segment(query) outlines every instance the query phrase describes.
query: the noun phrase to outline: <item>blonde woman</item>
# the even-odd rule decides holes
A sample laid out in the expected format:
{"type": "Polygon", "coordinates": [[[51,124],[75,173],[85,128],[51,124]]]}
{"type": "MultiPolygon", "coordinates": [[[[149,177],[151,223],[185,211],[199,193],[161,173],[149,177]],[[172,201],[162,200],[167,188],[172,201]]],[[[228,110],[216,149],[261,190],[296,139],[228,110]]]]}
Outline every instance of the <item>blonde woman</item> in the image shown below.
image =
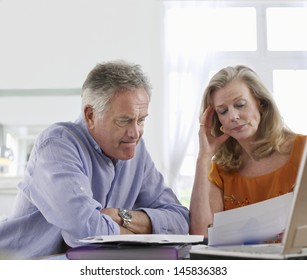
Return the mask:
{"type": "Polygon", "coordinates": [[[199,152],[196,167],[195,179],[191,199],[190,211],[191,223],[190,233],[208,235],[208,227],[213,221],[214,213],[248,205],[281,195],[292,191],[294,186],[301,156],[306,140],[306,136],[294,133],[284,125],[282,118],[270,92],[253,70],[245,66],[238,66],[234,67],[226,67],[213,76],[203,95],[200,120],[199,139],[199,152]]]}

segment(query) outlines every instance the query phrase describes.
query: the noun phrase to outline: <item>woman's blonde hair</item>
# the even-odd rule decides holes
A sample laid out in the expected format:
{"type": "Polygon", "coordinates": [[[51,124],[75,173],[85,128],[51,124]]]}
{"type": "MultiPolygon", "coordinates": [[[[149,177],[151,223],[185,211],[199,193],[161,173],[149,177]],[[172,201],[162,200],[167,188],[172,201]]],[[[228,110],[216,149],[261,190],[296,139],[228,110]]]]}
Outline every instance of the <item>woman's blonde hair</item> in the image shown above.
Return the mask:
{"type": "MultiPolygon", "coordinates": [[[[236,79],[245,83],[255,98],[260,104],[260,108],[261,118],[254,143],[253,144],[253,156],[257,159],[266,157],[270,155],[275,151],[281,152],[281,146],[285,141],[287,136],[294,133],[285,126],[282,118],[272,95],[256,73],[248,67],[240,65],[233,67],[227,67],[222,69],[212,77],[204,92],[201,109],[201,115],[208,106],[212,105],[212,95],[216,90],[224,87],[230,82],[236,79]]],[[[242,148],[235,138],[230,137],[220,148],[214,156],[214,160],[225,170],[238,170],[241,165],[242,148]]],[[[213,118],[212,127],[212,135],[217,136],[223,134],[220,130],[221,124],[216,113],[215,113],[213,118]]]]}

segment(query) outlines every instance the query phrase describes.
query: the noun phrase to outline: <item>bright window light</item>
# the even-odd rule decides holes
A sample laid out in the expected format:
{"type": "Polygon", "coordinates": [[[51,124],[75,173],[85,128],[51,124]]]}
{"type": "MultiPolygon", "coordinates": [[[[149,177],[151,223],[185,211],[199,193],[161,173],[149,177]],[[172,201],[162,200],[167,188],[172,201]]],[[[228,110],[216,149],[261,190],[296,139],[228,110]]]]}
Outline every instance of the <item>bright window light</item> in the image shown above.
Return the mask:
{"type": "Polygon", "coordinates": [[[307,114],[306,106],[307,94],[307,70],[275,70],[273,73],[274,91],[274,95],[277,103],[285,122],[293,131],[298,133],[307,134],[307,128],[306,124],[307,114]]]}
{"type": "Polygon", "coordinates": [[[173,8],[169,10],[167,15],[168,29],[166,32],[166,36],[168,51],[174,53],[187,53],[200,54],[207,50],[222,51],[255,51],[257,48],[256,23],[256,9],[251,7],[243,8],[217,8],[217,9],[205,7],[190,7],[188,8],[173,8]]]}
{"type": "Polygon", "coordinates": [[[307,51],[307,8],[297,7],[293,8],[267,8],[267,32],[268,50],[273,51],[307,51]]]}

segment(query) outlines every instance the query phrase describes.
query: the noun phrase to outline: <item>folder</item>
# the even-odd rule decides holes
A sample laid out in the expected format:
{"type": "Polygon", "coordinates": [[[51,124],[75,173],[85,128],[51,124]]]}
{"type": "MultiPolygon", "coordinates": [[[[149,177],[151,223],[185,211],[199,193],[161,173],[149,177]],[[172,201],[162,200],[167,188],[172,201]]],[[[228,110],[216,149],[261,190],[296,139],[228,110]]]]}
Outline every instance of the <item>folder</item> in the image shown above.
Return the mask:
{"type": "Polygon", "coordinates": [[[183,259],[189,256],[189,252],[191,248],[192,244],[161,245],[143,245],[115,244],[89,244],[71,248],[66,252],[66,257],[71,260],[174,260],[183,259]]]}

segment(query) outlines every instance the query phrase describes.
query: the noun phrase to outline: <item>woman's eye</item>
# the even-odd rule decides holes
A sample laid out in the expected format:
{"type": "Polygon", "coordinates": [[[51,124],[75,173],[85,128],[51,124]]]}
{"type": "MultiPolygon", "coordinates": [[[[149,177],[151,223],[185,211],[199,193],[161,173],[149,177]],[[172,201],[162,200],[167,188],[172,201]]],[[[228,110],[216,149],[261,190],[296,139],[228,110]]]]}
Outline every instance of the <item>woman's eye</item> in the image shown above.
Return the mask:
{"type": "Polygon", "coordinates": [[[228,109],[221,109],[216,112],[221,115],[222,115],[226,114],[227,110],[228,109]]]}
{"type": "Polygon", "coordinates": [[[243,101],[239,101],[236,105],[237,108],[240,108],[245,106],[246,105],[246,101],[242,100],[243,101]]]}

